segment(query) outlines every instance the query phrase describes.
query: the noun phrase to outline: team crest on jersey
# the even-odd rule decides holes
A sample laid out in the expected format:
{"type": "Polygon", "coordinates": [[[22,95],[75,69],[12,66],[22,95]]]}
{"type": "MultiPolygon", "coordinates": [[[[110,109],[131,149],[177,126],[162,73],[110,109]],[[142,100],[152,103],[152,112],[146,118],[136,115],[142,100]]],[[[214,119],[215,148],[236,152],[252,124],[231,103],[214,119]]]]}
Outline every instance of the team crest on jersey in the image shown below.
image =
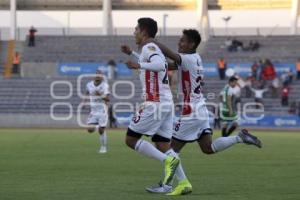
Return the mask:
{"type": "Polygon", "coordinates": [[[154,46],[148,46],[148,50],[153,51],[157,50],[156,49],[156,47],[154,46]]]}

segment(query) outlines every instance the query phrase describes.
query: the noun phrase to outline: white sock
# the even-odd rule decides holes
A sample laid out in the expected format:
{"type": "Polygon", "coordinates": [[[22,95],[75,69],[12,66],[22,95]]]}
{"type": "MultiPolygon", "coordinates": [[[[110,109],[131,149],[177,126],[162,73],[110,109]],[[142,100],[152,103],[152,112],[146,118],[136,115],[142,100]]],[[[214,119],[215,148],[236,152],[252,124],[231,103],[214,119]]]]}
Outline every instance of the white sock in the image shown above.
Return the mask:
{"type": "Polygon", "coordinates": [[[135,150],[142,154],[151,158],[153,158],[162,162],[166,159],[167,155],[163,153],[157,149],[150,143],[147,141],[141,139],[136,143],[135,148],[135,150]]]}
{"type": "MultiPolygon", "coordinates": [[[[183,181],[181,180],[187,179],[187,178],[184,171],[182,166],[181,163],[180,163],[177,168],[175,172],[175,176],[176,176],[178,181],[183,181]]],[[[167,151],[166,154],[174,157],[179,158],[178,154],[172,149],[171,149],[167,151]]],[[[171,186],[173,182],[172,180],[171,184],[171,186]]]]}
{"type": "Polygon", "coordinates": [[[102,146],[106,147],[107,143],[107,135],[105,130],[102,135],[101,133],[99,138],[101,146],[102,146]]]}
{"type": "Polygon", "coordinates": [[[240,137],[238,136],[230,136],[228,137],[220,137],[214,140],[211,145],[212,148],[215,153],[218,152],[222,151],[230,147],[235,144],[240,143],[242,143],[242,141],[240,137]]]}

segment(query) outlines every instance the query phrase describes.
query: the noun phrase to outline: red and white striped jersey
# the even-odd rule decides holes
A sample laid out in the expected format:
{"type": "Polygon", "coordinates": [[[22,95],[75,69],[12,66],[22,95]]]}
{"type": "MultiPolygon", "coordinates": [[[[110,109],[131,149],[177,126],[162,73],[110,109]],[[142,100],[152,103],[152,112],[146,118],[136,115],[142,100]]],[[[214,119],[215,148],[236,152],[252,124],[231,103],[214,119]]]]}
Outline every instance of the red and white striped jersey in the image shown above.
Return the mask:
{"type": "Polygon", "coordinates": [[[153,43],[147,43],[147,44],[143,46],[141,53],[139,57],[139,63],[149,63],[151,62],[151,58],[153,58],[156,56],[160,56],[163,63],[162,64],[166,67],[162,70],[152,71],[145,69],[140,68],[140,78],[142,85],[143,93],[143,97],[146,101],[161,102],[169,101],[167,102],[173,101],[172,96],[172,94],[169,85],[167,70],[167,64],[166,59],[157,45],[153,43]]]}
{"type": "Polygon", "coordinates": [[[192,112],[190,104],[199,103],[205,103],[204,98],[202,93],[203,79],[204,78],[202,61],[200,55],[196,53],[192,53],[194,54],[179,54],[181,59],[181,63],[177,63],[178,67],[178,93],[180,100],[181,98],[181,103],[183,103],[183,109],[182,114],[184,115],[189,114],[192,112]]]}

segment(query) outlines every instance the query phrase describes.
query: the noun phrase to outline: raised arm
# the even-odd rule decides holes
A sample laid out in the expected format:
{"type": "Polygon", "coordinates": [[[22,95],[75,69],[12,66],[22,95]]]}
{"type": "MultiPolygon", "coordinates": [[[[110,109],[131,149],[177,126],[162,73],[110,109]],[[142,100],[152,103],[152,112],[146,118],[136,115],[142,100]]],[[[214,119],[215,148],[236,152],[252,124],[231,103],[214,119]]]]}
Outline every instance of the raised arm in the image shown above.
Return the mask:
{"type": "Polygon", "coordinates": [[[177,63],[181,64],[181,58],[179,54],[173,51],[165,45],[155,40],[152,41],[160,48],[164,55],[171,59],[177,63]]]}

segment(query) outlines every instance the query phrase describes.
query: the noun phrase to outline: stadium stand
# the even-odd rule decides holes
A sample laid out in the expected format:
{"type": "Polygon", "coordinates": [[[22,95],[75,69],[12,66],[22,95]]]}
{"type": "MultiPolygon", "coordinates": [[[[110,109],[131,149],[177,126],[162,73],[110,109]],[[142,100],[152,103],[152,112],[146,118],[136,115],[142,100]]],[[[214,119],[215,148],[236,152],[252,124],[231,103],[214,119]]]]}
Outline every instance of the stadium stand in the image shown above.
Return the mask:
{"type": "MultiPolygon", "coordinates": [[[[48,79],[32,78],[31,79],[26,78],[22,79],[6,79],[0,80],[0,113],[25,113],[48,114],[50,111],[51,104],[57,102],[69,102],[74,107],[73,112],[76,113],[79,104],[81,100],[77,94],[77,83],[76,78],[52,78],[48,79]],[[65,100],[59,100],[52,97],[50,90],[52,81],[60,80],[69,81],[73,87],[73,93],[69,99],[65,100]]],[[[272,98],[268,92],[264,99],[265,105],[265,114],[280,115],[287,115],[289,107],[282,107],[279,98],[272,98]]],[[[211,102],[218,103],[218,96],[217,96],[226,83],[226,81],[224,81],[213,79],[207,79],[204,89],[204,93],[207,98],[207,93],[214,93],[217,95],[212,99],[208,97],[207,102],[211,102]]],[[[134,104],[137,102],[141,102],[141,87],[137,76],[131,79],[130,79],[135,86],[135,92],[134,97],[125,101],[134,104]]],[[[298,80],[291,85],[290,102],[298,102],[300,94],[300,85],[298,80]]],[[[56,96],[66,96],[69,92],[69,88],[64,85],[56,85],[53,90],[56,96]]],[[[129,85],[119,85],[117,87],[115,92],[119,95],[125,95],[131,93],[129,85]]],[[[65,106],[54,110],[55,113],[69,113],[69,109],[65,106]]],[[[124,100],[117,99],[113,94],[111,103],[124,102],[124,100]]],[[[242,98],[242,103],[253,102],[253,98],[242,98]]],[[[85,83],[89,80],[84,80],[81,85],[81,91],[84,91],[85,83]]],[[[244,96],[244,92],[243,90],[242,96],[244,96]]],[[[112,85],[113,81],[109,83],[112,85]]],[[[128,80],[127,78],[122,80],[128,80]]]]}
{"type": "MultiPolygon", "coordinates": [[[[116,60],[123,60],[126,58],[119,50],[120,44],[130,44],[133,48],[135,45],[133,36],[68,36],[64,37],[60,36],[37,36],[36,39],[37,46],[34,48],[28,48],[25,44],[23,51],[24,51],[23,62],[64,62],[68,61],[81,62],[96,62],[108,60],[112,58],[116,60]]],[[[228,62],[252,62],[261,58],[268,58],[275,61],[291,62],[294,63],[298,58],[300,54],[300,36],[270,36],[266,37],[260,36],[238,36],[234,38],[241,40],[244,44],[248,44],[252,40],[258,41],[261,45],[261,49],[257,51],[247,51],[229,52],[224,48],[222,48],[226,39],[225,36],[211,37],[200,50],[200,53],[205,61],[206,62],[215,62],[221,56],[225,57],[228,62]]],[[[174,49],[177,49],[178,36],[168,36],[158,38],[167,45],[174,49]]]]}
{"type": "MultiPolygon", "coordinates": [[[[30,48],[24,45],[23,54],[23,62],[90,62],[98,62],[105,61],[112,59],[119,61],[125,60],[126,56],[120,52],[120,44],[129,44],[132,48],[136,46],[134,40],[135,39],[131,36],[68,36],[64,37],[58,36],[36,36],[36,44],[37,44],[35,48],[30,48]]],[[[168,37],[161,37],[161,40],[173,48],[177,49],[178,36],[172,36],[168,37]]]]}
{"type": "Polygon", "coordinates": [[[201,49],[200,53],[206,62],[215,62],[218,58],[218,56],[222,56],[226,58],[228,62],[251,62],[260,58],[269,58],[275,61],[282,61],[295,62],[300,54],[300,36],[266,36],[268,37],[260,36],[241,36],[233,37],[241,41],[245,44],[247,44],[251,41],[257,41],[261,44],[261,48],[257,51],[245,51],[229,52],[223,47],[227,37],[223,36],[219,36],[210,38],[206,45],[201,49]]]}

